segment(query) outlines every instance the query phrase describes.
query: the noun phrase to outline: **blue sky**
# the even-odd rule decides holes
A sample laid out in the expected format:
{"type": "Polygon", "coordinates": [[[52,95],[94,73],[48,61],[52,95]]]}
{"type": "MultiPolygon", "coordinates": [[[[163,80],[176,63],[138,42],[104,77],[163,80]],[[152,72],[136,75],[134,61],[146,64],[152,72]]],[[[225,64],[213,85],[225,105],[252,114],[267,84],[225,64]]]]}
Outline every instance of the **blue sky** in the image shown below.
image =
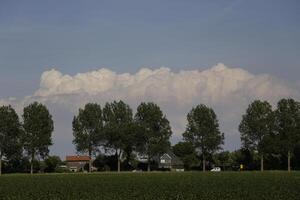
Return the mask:
{"type": "Polygon", "coordinates": [[[300,11],[300,2],[296,0],[271,0],[245,1],[241,0],[215,1],[181,1],[175,0],[145,1],[141,0],[131,1],[108,1],[76,0],[72,1],[54,0],[45,1],[33,0],[22,1],[8,0],[0,0],[0,7],[0,97],[17,96],[27,95],[36,88],[42,72],[53,67],[63,72],[72,74],[87,71],[101,67],[106,67],[118,72],[134,72],[143,67],[156,67],[165,66],[174,70],[189,69],[203,69],[220,62],[233,66],[244,68],[254,73],[268,73],[290,79],[297,79],[300,72],[300,11]]]}
{"type": "MultiPolygon", "coordinates": [[[[64,74],[74,75],[100,69],[104,67],[116,73],[136,73],[141,68],[157,69],[163,66],[170,68],[175,74],[181,70],[206,70],[220,62],[228,66],[245,70],[251,74],[258,75],[265,73],[285,81],[300,82],[300,0],[222,0],[218,1],[204,0],[153,0],[149,1],[139,0],[109,0],[105,1],[97,0],[28,0],[24,1],[8,0],[0,0],[0,100],[15,97],[20,100],[27,95],[31,95],[39,89],[41,74],[53,68],[64,74]]],[[[65,150],[70,152],[73,147],[70,141],[71,128],[62,124],[70,123],[71,113],[63,114],[61,110],[66,109],[59,105],[59,115],[56,114],[59,126],[55,131],[68,132],[68,136],[63,135],[64,140],[57,140],[61,150],[64,143],[68,146],[65,150]]],[[[232,141],[239,141],[237,135],[232,141]]],[[[54,73],[48,75],[57,78],[54,73]]],[[[223,103],[215,107],[223,107],[223,103]]],[[[228,145],[231,149],[235,145],[228,145]]]]}

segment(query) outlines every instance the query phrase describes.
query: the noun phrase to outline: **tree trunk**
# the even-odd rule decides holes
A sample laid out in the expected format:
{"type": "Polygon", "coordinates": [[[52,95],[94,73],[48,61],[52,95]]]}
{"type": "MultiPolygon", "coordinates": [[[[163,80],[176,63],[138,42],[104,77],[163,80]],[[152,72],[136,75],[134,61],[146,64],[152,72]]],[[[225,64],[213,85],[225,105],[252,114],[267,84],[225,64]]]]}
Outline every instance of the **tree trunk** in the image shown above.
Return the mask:
{"type": "Polygon", "coordinates": [[[265,171],[264,170],[264,157],[262,153],[261,158],[261,172],[265,171]]]}
{"type": "Polygon", "coordinates": [[[92,171],[92,160],[91,151],[89,151],[89,173],[93,172],[92,171]]]}
{"type": "Polygon", "coordinates": [[[147,171],[150,172],[151,170],[150,166],[151,162],[150,164],[150,159],[148,159],[147,171]]]}
{"type": "Polygon", "coordinates": [[[115,149],[116,152],[115,155],[117,159],[117,172],[120,172],[121,170],[121,156],[122,154],[121,149],[118,154],[118,149],[115,149]]]}
{"type": "Polygon", "coordinates": [[[0,157],[0,175],[2,175],[2,153],[0,153],[1,154],[0,157]]]}
{"type": "Polygon", "coordinates": [[[118,172],[122,171],[121,170],[120,165],[121,165],[121,161],[119,155],[118,157],[118,172]]]}
{"type": "Polygon", "coordinates": [[[288,172],[292,171],[291,170],[290,161],[291,153],[292,152],[288,151],[288,172]]]}
{"type": "Polygon", "coordinates": [[[206,159],[204,153],[203,156],[203,164],[202,162],[203,166],[203,172],[207,171],[206,170],[206,159]]]}
{"type": "Polygon", "coordinates": [[[33,174],[33,164],[34,158],[34,154],[32,152],[31,159],[31,166],[30,173],[33,174]]]}

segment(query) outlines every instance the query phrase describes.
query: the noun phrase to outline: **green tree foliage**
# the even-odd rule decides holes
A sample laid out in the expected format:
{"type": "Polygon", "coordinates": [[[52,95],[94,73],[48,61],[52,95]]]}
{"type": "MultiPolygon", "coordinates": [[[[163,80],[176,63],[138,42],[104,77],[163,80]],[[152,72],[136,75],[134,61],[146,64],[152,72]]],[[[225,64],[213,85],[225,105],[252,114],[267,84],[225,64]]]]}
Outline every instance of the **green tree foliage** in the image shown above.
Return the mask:
{"type": "Polygon", "coordinates": [[[232,169],[233,163],[232,157],[230,152],[228,151],[223,151],[219,153],[218,153],[213,156],[213,158],[215,165],[222,167],[222,171],[223,169],[224,171],[230,169],[232,169]]]}
{"type": "Polygon", "coordinates": [[[202,154],[203,171],[205,171],[206,161],[206,157],[220,149],[223,143],[224,139],[224,134],[220,132],[217,117],[213,109],[209,108],[202,104],[197,106],[190,111],[187,116],[188,123],[186,129],[186,130],[183,134],[184,140],[192,143],[195,148],[198,152],[202,154]]]}
{"type": "Polygon", "coordinates": [[[41,156],[43,159],[49,152],[49,146],[52,145],[52,141],[51,137],[54,127],[52,117],[45,105],[35,102],[24,108],[23,117],[23,123],[24,135],[23,139],[24,143],[24,147],[27,153],[31,159],[31,174],[33,174],[33,162],[36,156],[41,156]]]}
{"type": "Polygon", "coordinates": [[[111,103],[106,103],[106,104],[103,110],[104,128],[105,132],[105,136],[107,143],[107,147],[113,150],[117,158],[118,173],[120,172],[121,164],[121,159],[124,153],[129,154],[134,144],[135,126],[133,122],[133,118],[132,109],[126,104],[122,101],[115,101],[111,103]]]}
{"type": "Polygon", "coordinates": [[[169,122],[166,117],[161,110],[159,106],[154,103],[150,102],[151,103],[142,103],[138,106],[136,115],[135,116],[135,120],[138,126],[139,130],[137,136],[137,151],[142,154],[147,155],[148,159],[148,171],[150,171],[150,163],[153,157],[163,153],[167,151],[170,146],[169,138],[170,138],[172,133],[171,128],[169,122]]]}
{"type": "Polygon", "coordinates": [[[6,162],[4,163],[3,170],[4,171],[8,173],[26,173],[30,172],[30,161],[28,157],[18,156],[10,159],[6,162]]]}
{"type": "Polygon", "coordinates": [[[288,171],[292,170],[291,169],[290,162],[291,158],[291,154],[294,150],[297,144],[300,140],[300,103],[296,101],[293,99],[283,99],[278,102],[277,109],[275,112],[276,116],[276,128],[278,135],[278,140],[281,148],[286,154],[287,152],[288,160],[288,171]]]}
{"type": "Polygon", "coordinates": [[[192,167],[198,164],[198,160],[196,152],[194,147],[191,143],[187,142],[180,142],[178,143],[172,147],[173,153],[177,156],[183,161],[185,169],[188,170],[192,167]]]}
{"type": "MultiPolygon", "coordinates": [[[[84,109],[79,109],[79,114],[73,118],[73,133],[74,137],[73,142],[75,145],[77,151],[83,153],[88,153],[91,159],[92,156],[98,149],[100,145],[104,142],[103,121],[102,111],[101,106],[95,103],[89,103],[85,105],[84,109]]],[[[91,172],[92,162],[90,158],[89,167],[89,172],[91,172]]]]}
{"type": "Polygon", "coordinates": [[[98,155],[97,156],[93,162],[93,166],[94,166],[96,167],[98,171],[104,171],[105,169],[106,162],[105,157],[105,155],[100,154],[98,155]]]}
{"type": "Polygon", "coordinates": [[[261,163],[261,172],[264,168],[264,155],[270,145],[270,141],[274,135],[274,113],[272,110],[272,106],[266,101],[257,100],[250,104],[239,126],[239,130],[241,133],[241,138],[244,149],[245,148],[258,151],[260,155],[261,163]]]}
{"type": "Polygon", "coordinates": [[[55,156],[48,156],[45,160],[44,159],[45,167],[44,171],[47,172],[55,172],[58,168],[59,166],[62,162],[60,158],[61,157],[55,156]]]}
{"type": "Polygon", "coordinates": [[[4,106],[0,107],[0,176],[2,172],[2,161],[3,157],[6,157],[7,159],[11,157],[15,154],[19,152],[20,152],[21,148],[20,131],[21,132],[19,120],[18,116],[13,108],[9,105],[10,106],[4,106]]]}
{"type": "Polygon", "coordinates": [[[297,145],[296,145],[293,153],[294,155],[292,162],[293,168],[296,170],[300,170],[300,143],[299,141],[297,145]]]}

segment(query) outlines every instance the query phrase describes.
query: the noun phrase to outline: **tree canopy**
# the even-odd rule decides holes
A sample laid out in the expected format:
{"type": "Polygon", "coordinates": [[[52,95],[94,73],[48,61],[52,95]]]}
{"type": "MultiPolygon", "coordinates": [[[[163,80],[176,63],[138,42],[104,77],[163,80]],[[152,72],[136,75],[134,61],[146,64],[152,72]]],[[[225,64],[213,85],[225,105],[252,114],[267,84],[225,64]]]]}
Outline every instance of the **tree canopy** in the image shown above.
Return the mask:
{"type": "Polygon", "coordinates": [[[93,154],[98,151],[99,146],[104,143],[103,121],[102,112],[101,106],[95,103],[89,103],[85,105],[84,109],[79,108],[79,114],[73,118],[73,133],[74,137],[73,142],[75,144],[77,152],[86,153],[90,156],[89,170],[91,173],[91,158],[93,154]]]}
{"type": "Polygon", "coordinates": [[[136,115],[135,116],[135,120],[137,124],[139,131],[137,135],[137,151],[148,156],[148,171],[150,171],[150,162],[153,157],[160,154],[165,153],[169,147],[170,149],[170,144],[169,139],[172,133],[171,128],[169,122],[166,117],[163,113],[158,105],[152,102],[146,103],[143,102],[138,106],[136,115]]]}
{"type": "Polygon", "coordinates": [[[55,156],[49,156],[44,160],[45,164],[45,167],[44,171],[47,172],[53,172],[57,171],[57,170],[59,166],[62,162],[60,158],[61,157],[55,156]]]}
{"type": "Polygon", "coordinates": [[[135,132],[134,127],[132,110],[129,106],[122,101],[115,101],[111,103],[106,103],[106,104],[103,110],[104,127],[105,133],[105,137],[107,142],[106,146],[113,150],[117,157],[118,163],[118,171],[120,171],[120,165],[121,159],[125,151],[130,151],[130,147],[134,145],[134,136],[135,132]]]}
{"type": "Polygon", "coordinates": [[[219,128],[219,124],[215,112],[210,108],[202,104],[195,107],[188,113],[187,118],[188,124],[187,122],[186,130],[183,134],[184,140],[192,143],[197,151],[202,154],[203,162],[203,171],[205,171],[206,160],[206,156],[213,153],[221,148],[224,140],[224,134],[220,132],[219,128]]]}
{"type": "Polygon", "coordinates": [[[257,100],[250,104],[246,111],[246,113],[243,117],[241,122],[239,126],[239,130],[241,133],[241,137],[242,143],[244,148],[247,148],[252,150],[256,150],[260,153],[261,159],[261,171],[263,171],[263,156],[268,148],[269,142],[272,136],[274,136],[274,113],[272,110],[272,106],[266,101],[257,100]]]}
{"type": "Polygon", "coordinates": [[[198,159],[196,154],[195,147],[189,142],[179,142],[172,147],[173,153],[177,156],[183,161],[185,169],[189,169],[198,164],[198,159]]]}
{"type": "Polygon", "coordinates": [[[8,159],[9,158],[21,150],[21,137],[20,139],[21,128],[18,115],[16,113],[14,109],[9,105],[10,106],[1,106],[0,109],[0,175],[2,171],[2,159],[4,156],[8,159]]]}
{"type": "Polygon", "coordinates": [[[36,155],[43,157],[49,154],[49,146],[52,145],[52,141],[51,137],[54,127],[52,117],[48,110],[46,106],[40,103],[35,102],[24,108],[23,117],[24,138],[23,136],[24,147],[27,153],[31,159],[31,173],[33,173],[33,161],[36,155]]]}
{"type": "Polygon", "coordinates": [[[279,143],[281,148],[284,152],[288,154],[288,171],[290,171],[290,161],[291,153],[295,148],[297,144],[300,140],[300,103],[298,102],[293,99],[283,99],[278,102],[277,109],[275,112],[276,116],[276,128],[278,136],[279,143]]]}

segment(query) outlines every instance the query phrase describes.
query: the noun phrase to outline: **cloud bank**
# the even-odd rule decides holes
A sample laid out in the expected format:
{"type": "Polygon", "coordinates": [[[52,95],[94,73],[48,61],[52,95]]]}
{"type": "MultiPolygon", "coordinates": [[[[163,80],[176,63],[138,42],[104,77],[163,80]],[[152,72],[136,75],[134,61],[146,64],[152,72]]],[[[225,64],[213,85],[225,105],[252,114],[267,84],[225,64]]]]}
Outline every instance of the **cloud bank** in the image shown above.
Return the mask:
{"type": "MultiPolygon", "coordinates": [[[[125,101],[135,109],[138,104],[143,101],[152,101],[160,105],[162,109],[171,123],[174,135],[172,141],[178,141],[185,127],[186,119],[186,115],[193,106],[203,103],[214,108],[219,118],[221,129],[227,138],[225,148],[230,149],[238,148],[239,142],[239,135],[237,128],[242,115],[250,102],[256,99],[269,100],[274,106],[280,98],[291,97],[299,99],[300,93],[296,83],[292,84],[267,74],[260,74],[256,75],[239,68],[231,68],[220,63],[204,71],[192,70],[184,70],[177,72],[173,72],[168,68],[149,69],[145,68],[140,69],[137,73],[133,74],[126,73],[120,74],[105,68],[94,71],[84,73],[80,73],[73,76],[62,73],[54,69],[45,72],[41,75],[40,86],[38,90],[32,95],[20,100],[12,99],[4,100],[0,100],[0,104],[12,104],[19,109],[33,101],[40,101],[50,106],[55,111],[57,107],[66,109],[74,113],[87,102],[97,102],[103,105],[108,101],[117,100],[121,99],[125,101]]],[[[60,133],[59,126],[56,129],[56,137],[61,137],[65,133],[60,133]]],[[[71,127],[68,134],[70,144],[72,140],[71,127]]],[[[66,123],[70,123],[72,119],[65,119],[66,123]]]]}

